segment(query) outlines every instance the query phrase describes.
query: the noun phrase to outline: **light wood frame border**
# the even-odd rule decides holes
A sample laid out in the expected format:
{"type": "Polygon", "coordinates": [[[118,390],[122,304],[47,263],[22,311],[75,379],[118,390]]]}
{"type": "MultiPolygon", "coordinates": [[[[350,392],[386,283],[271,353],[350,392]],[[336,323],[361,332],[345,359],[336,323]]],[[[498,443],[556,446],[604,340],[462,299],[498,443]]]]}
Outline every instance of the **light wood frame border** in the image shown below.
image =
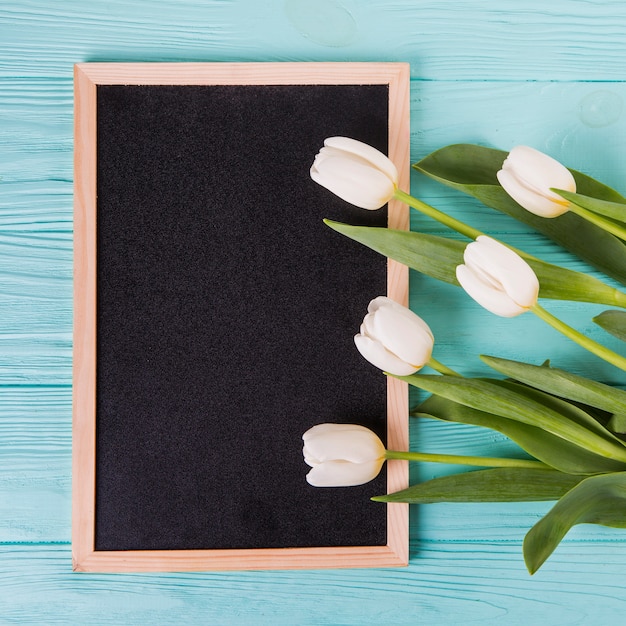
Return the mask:
{"type": "MultiPolygon", "coordinates": [[[[408,504],[387,504],[387,546],[261,549],[108,551],[95,551],[96,334],[96,110],[98,85],[170,85],[387,84],[389,88],[389,156],[399,169],[400,189],[409,190],[409,65],[402,63],[87,63],[74,66],[75,117],[74,188],[74,358],[73,367],[72,554],[74,571],[87,572],[180,571],[263,569],[309,569],[333,567],[348,568],[402,566],[408,563],[408,504]]],[[[388,376],[387,400],[388,414],[388,448],[398,450],[408,449],[408,392],[406,384],[388,376]]],[[[408,305],[408,268],[389,259],[388,266],[388,296],[408,305]]],[[[388,461],[388,492],[396,491],[409,485],[407,461],[388,461]]],[[[409,229],[409,212],[406,206],[392,199],[389,205],[389,228],[409,229]]]]}

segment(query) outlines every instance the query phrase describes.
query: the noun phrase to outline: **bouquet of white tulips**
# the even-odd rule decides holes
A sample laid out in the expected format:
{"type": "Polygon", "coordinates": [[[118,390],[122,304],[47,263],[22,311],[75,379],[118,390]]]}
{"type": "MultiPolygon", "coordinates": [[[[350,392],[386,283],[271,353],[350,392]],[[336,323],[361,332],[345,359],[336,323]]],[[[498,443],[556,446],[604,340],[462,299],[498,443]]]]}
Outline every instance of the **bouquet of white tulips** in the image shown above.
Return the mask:
{"type": "MultiPolygon", "coordinates": [[[[433,479],[396,493],[375,497],[376,501],[417,503],[558,500],[553,509],[526,534],[523,557],[531,574],[539,568],[574,524],[593,523],[626,528],[626,391],[543,364],[535,365],[484,355],[480,358],[499,375],[492,378],[465,378],[434,358],[435,339],[429,327],[417,314],[383,296],[373,299],[355,340],[356,348],[369,361],[384,372],[431,394],[410,414],[490,428],[512,439],[530,456],[526,459],[479,457],[386,450],[375,434],[359,425],[318,424],[304,435],[304,459],[312,468],[306,479],[315,487],[358,485],[373,479],[388,458],[478,466],[480,470],[433,479]],[[436,374],[420,373],[428,365],[436,374]]],[[[335,137],[326,140],[311,169],[311,178],[345,200],[364,209],[377,210],[394,197],[472,240],[468,243],[420,233],[326,222],[331,228],[419,272],[462,287],[471,298],[496,315],[510,318],[531,311],[585,349],[626,372],[626,358],[562,322],[539,304],[539,298],[590,302],[613,307],[592,320],[622,341],[626,338],[626,293],[592,276],[555,266],[514,249],[399,190],[397,169],[383,153],[352,139],[335,137]]],[[[571,171],[550,157],[524,145],[508,152],[460,143],[438,150],[414,165],[417,170],[537,229],[622,284],[626,284],[626,197],[580,172],[571,171]]]]}

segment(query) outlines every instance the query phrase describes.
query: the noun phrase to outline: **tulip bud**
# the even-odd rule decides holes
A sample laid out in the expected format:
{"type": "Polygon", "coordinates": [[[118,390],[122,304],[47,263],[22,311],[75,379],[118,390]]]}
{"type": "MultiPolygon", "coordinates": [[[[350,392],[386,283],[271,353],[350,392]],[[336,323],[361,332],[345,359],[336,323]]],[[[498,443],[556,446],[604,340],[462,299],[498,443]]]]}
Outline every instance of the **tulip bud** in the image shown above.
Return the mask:
{"type": "Polygon", "coordinates": [[[517,203],[530,212],[538,216],[550,218],[559,216],[568,210],[569,204],[565,199],[550,190],[552,188],[575,192],[576,184],[573,176],[569,170],[560,163],[547,155],[527,146],[517,146],[509,153],[497,175],[498,180],[503,188],[517,203]]]}
{"type": "Polygon", "coordinates": [[[386,449],[380,439],[370,430],[362,426],[351,424],[338,424],[326,423],[317,425],[305,432],[302,438],[304,442],[303,453],[305,462],[312,468],[306,477],[308,483],[317,487],[337,487],[361,485],[372,480],[378,475],[385,460],[386,449]]]}
{"type": "Polygon", "coordinates": [[[476,241],[469,244],[464,251],[464,265],[459,265],[456,269],[457,279],[468,295],[485,308],[495,314],[505,317],[514,317],[529,310],[537,303],[539,282],[531,267],[517,254],[503,244],[486,236],[479,236],[476,241]]]}
{"type": "Polygon", "coordinates": [[[429,326],[418,316],[407,308],[384,296],[379,296],[370,302],[359,333],[354,338],[355,344],[361,355],[378,368],[395,375],[404,376],[413,374],[429,362],[433,350],[434,338],[429,326]]]}
{"type": "Polygon", "coordinates": [[[310,171],[311,178],[316,182],[348,202],[362,208],[372,210],[382,208],[393,196],[398,183],[398,171],[389,158],[371,146],[356,140],[344,137],[331,137],[324,140],[324,146],[316,156],[310,171]]]}

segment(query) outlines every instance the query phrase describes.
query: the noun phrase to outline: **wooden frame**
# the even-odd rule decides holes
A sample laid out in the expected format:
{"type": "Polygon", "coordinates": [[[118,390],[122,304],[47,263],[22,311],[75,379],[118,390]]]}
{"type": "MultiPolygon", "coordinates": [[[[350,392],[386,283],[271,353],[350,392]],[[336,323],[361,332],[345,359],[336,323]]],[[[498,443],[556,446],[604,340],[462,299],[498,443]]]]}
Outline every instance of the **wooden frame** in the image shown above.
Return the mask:
{"type": "MultiPolygon", "coordinates": [[[[399,168],[400,188],[409,190],[409,69],[407,64],[383,63],[135,63],[124,64],[91,63],[75,65],[75,223],[74,276],[75,288],[73,392],[73,485],[72,546],[74,570],[106,572],[308,568],[401,566],[408,564],[408,504],[387,504],[387,526],[388,542],[386,546],[219,550],[95,551],[94,546],[95,505],[96,359],[96,111],[97,85],[174,85],[387,84],[389,88],[389,156],[399,168]]],[[[387,391],[389,449],[408,449],[408,392],[405,384],[389,377],[387,391]]],[[[393,261],[388,261],[388,296],[404,304],[408,302],[408,268],[393,261]]],[[[388,492],[396,491],[408,485],[408,469],[406,461],[389,461],[388,466],[388,492]]],[[[394,200],[389,204],[389,228],[409,229],[408,208],[394,200]]]]}

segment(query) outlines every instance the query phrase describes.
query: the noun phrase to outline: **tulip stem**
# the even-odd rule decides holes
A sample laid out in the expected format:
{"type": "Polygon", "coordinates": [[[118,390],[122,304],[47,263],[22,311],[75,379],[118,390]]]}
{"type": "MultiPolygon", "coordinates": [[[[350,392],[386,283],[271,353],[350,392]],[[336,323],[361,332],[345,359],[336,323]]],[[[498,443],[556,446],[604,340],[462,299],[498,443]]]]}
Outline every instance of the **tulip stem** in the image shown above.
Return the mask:
{"type": "Polygon", "coordinates": [[[626,230],[617,223],[582,207],[570,201],[569,206],[569,210],[593,224],[614,235],[622,240],[626,241],[626,230]]]}
{"type": "Polygon", "coordinates": [[[386,460],[405,460],[409,461],[441,463],[483,467],[508,467],[541,468],[548,469],[548,465],[536,460],[518,459],[491,457],[485,457],[426,453],[405,451],[395,451],[387,450],[385,456],[386,460]]]}
{"type": "Polygon", "coordinates": [[[462,375],[456,372],[442,363],[437,360],[433,357],[431,357],[427,364],[430,367],[434,370],[442,374],[459,377],[462,377],[462,375]]]}
{"type": "Polygon", "coordinates": [[[394,198],[404,203],[429,217],[438,221],[448,227],[473,240],[484,234],[480,231],[460,221],[429,205],[397,188],[394,194],[394,198]]]}
{"type": "Polygon", "coordinates": [[[538,304],[535,304],[530,310],[534,313],[541,319],[549,324],[557,330],[592,353],[622,370],[626,371],[626,358],[598,343],[563,322],[554,316],[538,304]]]}
{"type": "MultiPolygon", "coordinates": [[[[485,236],[485,233],[466,224],[429,205],[399,189],[396,189],[393,197],[397,200],[406,204],[414,209],[465,236],[473,240],[480,236],[485,236]]],[[[538,260],[537,258],[513,247],[507,244],[503,244],[522,257],[527,260],[538,260]]]]}

